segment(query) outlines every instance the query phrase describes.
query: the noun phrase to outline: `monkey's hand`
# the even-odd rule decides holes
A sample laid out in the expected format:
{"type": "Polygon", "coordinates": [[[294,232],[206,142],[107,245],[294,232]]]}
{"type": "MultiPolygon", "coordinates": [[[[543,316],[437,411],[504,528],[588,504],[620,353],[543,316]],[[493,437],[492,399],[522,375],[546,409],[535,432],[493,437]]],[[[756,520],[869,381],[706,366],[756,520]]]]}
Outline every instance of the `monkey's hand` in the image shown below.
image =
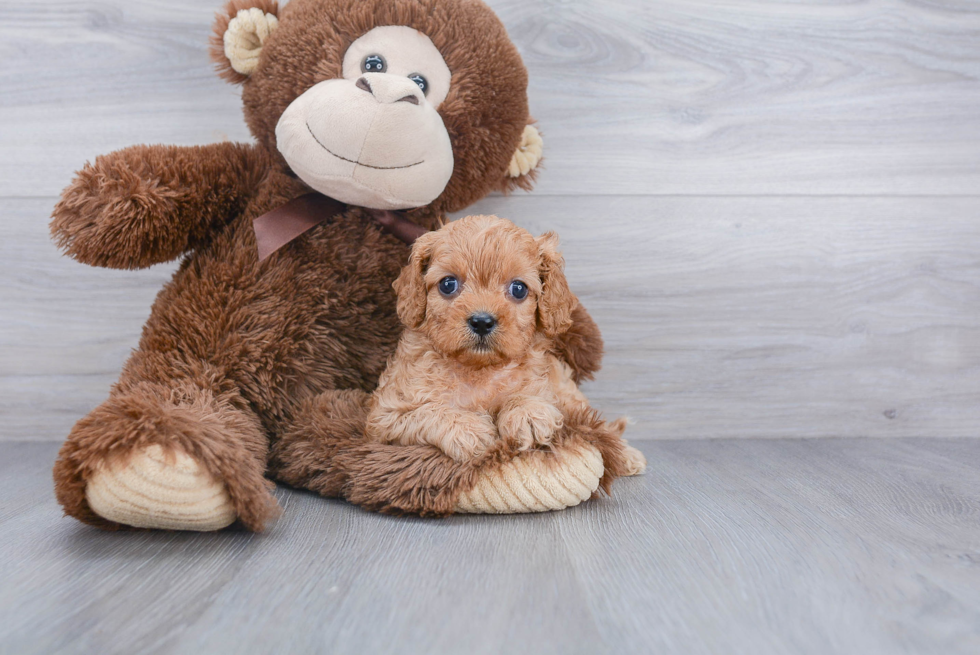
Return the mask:
{"type": "Polygon", "coordinates": [[[212,229],[240,214],[268,165],[264,156],[253,145],[220,143],[203,146],[135,146],[98,157],[79,171],[54,208],[50,227],[53,239],[67,254],[79,261],[96,266],[127,269],[142,268],[174,259],[207,239],[212,229]]]}

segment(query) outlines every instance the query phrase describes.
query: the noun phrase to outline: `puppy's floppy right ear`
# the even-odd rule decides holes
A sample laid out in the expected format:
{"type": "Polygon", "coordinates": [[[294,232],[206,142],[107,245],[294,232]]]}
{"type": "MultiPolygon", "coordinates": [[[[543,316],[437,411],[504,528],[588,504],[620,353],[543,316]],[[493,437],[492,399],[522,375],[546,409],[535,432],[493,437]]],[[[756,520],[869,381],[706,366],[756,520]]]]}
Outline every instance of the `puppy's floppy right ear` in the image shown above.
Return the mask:
{"type": "Polygon", "coordinates": [[[397,313],[402,323],[410,329],[417,329],[425,319],[427,290],[424,279],[425,270],[431,257],[432,248],[436,238],[435,232],[429,232],[418,238],[413,245],[409,263],[403,268],[399,276],[392,285],[397,294],[397,313]]]}
{"type": "Polygon", "coordinates": [[[547,336],[553,338],[567,331],[572,325],[572,311],[579,302],[570,290],[563,271],[564,261],[558,249],[558,236],[552,231],[537,237],[540,260],[539,268],[542,284],[542,292],[538,301],[537,318],[539,326],[547,336]]]}

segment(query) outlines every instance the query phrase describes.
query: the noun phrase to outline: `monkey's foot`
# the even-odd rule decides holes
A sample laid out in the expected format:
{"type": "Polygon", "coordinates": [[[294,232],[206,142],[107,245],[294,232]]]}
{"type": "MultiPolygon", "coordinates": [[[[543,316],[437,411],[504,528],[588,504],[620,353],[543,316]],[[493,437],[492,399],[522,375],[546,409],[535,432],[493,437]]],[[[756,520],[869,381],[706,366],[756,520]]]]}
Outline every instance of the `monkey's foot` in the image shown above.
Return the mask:
{"type": "Polygon", "coordinates": [[[475,487],[461,495],[454,511],[461,513],[507,514],[552,511],[574,506],[592,497],[598,488],[604,471],[602,455],[594,446],[587,444],[563,446],[563,457],[556,458],[546,451],[527,451],[499,467],[484,471],[478,479],[475,487]]]}
{"type": "Polygon", "coordinates": [[[108,464],[88,479],[86,487],[86,497],[89,505],[94,512],[105,519],[133,527],[193,531],[213,531],[226,527],[235,521],[236,513],[224,484],[211,476],[194,458],[180,451],[167,452],[157,444],[135,452],[127,459],[108,464]]]}

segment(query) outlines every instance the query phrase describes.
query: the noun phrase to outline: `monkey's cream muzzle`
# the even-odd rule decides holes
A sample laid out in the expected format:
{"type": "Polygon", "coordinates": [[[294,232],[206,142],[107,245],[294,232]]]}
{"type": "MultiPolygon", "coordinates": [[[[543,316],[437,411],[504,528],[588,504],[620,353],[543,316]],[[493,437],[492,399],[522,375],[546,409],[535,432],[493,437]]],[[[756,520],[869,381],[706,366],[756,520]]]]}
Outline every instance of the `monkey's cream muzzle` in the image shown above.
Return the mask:
{"type": "Polygon", "coordinates": [[[276,129],[278,148],[294,172],[313,189],[346,203],[378,209],[408,209],[429,204],[442,193],[453,173],[453,152],[447,131],[436,109],[428,103],[417,85],[408,78],[381,73],[366,73],[356,80],[334,79],[315,85],[290,104],[281,117],[276,129]]]}
{"type": "Polygon", "coordinates": [[[318,83],[292,102],[282,115],[276,129],[277,146],[294,172],[314,189],[343,202],[377,209],[398,210],[428,205],[442,193],[453,174],[454,157],[448,133],[437,109],[448,93],[452,74],[428,36],[407,26],[382,26],[371,30],[354,41],[344,55],[343,77],[318,83]],[[364,62],[380,64],[384,72],[370,71],[364,62]],[[424,81],[425,91],[417,84],[413,77],[424,81]]]}

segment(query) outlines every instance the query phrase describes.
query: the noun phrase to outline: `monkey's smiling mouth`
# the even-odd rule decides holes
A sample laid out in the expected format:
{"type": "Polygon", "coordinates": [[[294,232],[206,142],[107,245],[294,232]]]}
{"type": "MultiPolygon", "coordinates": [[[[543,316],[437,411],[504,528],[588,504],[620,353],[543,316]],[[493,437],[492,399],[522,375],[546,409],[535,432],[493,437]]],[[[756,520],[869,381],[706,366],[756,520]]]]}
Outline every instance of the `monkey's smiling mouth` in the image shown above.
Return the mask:
{"type": "Polygon", "coordinates": [[[399,166],[392,166],[388,167],[371,165],[367,164],[341,156],[327,148],[316,136],[313,132],[307,121],[306,126],[311,136],[321,148],[333,156],[341,160],[357,165],[380,170],[390,170],[410,168],[418,165],[424,163],[424,160],[411,164],[399,166]]]}

